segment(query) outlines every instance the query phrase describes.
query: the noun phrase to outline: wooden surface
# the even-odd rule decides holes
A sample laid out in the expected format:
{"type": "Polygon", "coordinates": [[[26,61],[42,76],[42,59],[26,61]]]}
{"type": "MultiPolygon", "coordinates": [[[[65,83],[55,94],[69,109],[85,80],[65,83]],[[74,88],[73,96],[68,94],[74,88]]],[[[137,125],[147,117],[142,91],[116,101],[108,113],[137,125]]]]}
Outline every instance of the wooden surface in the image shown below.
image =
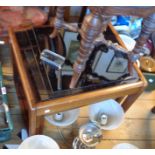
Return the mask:
{"type": "MultiPolygon", "coordinates": [[[[126,114],[124,123],[118,129],[111,131],[104,131],[103,134],[103,139],[101,143],[97,146],[97,148],[108,149],[112,148],[115,144],[122,143],[130,143],[135,145],[139,147],[140,148],[150,148],[155,149],[155,115],[150,112],[151,108],[155,105],[155,91],[144,93],[139,97],[139,98],[133,105],[126,114]]],[[[4,52],[0,51],[0,60],[2,61],[3,67],[3,71],[5,79],[5,83],[7,87],[8,94],[10,107],[13,121],[14,125],[14,130],[12,135],[12,139],[6,142],[5,143],[20,144],[21,140],[17,137],[17,134],[20,130],[21,129],[25,127],[25,124],[23,120],[23,116],[21,112],[16,94],[16,91],[14,87],[13,77],[12,66],[10,59],[10,53],[8,52],[2,53],[4,52]]],[[[71,141],[72,141],[73,135],[75,136],[77,134],[77,130],[79,127],[81,125],[88,121],[88,107],[83,107],[80,112],[80,116],[78,120],[74,125],[73,123],[73,131],[70,125],[68,128],[63,128],[62,132],[67,140],[67,143],[71,141]]],[[[44,134],[51,136],[60,144],[61,148],[67,148],[66,144],[64,144],[61,137],[58,132],[57,128],[51,125],[47,122],[45,120],[44,125],[44,134]]],[[[0,143],[0,148],[2,148],[3,143],[0,143]]]]}

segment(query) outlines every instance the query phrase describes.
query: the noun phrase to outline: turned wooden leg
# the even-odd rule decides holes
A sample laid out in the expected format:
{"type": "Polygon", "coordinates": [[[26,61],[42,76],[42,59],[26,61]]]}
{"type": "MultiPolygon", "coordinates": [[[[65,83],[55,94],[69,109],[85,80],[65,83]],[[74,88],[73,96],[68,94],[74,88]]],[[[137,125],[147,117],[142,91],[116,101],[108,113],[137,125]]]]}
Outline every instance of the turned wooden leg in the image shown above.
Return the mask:
{"type": "MultiPolygon", "coordinates": [[[[150,36],[153,31],[155,31],[155,14],[153,14],[144,19],[141,33],[137,41],[134,50],[133,48],[133,53],[135,53],[133,54],[138,54],[142,52],[142,48],[143,46],[146,42],[150,36]]],[[[125,112],[128,110],[138,97],[139,97],[143,90],[139,92],[139,93],[131,95],[127,97],[122,105],[123,108],[125,112]]],[[[136,55],[135,56],[134,58],[133,56],[133,59],[137,59],[136,55]]],[[[155,108],[153,109],[151,110],[154,110],[155,108]]]]}
{"type": "Polygon", "coordinates": [[[73,68],[74,72],[72,79],[71,78],[70,88],[72,88],[76,87],[76,85],[82,72],[84,71],[85,67],[85,65],[94,47],[93,43],[96,38],[102,31],[102,18],[98,13],[94,12],[93,12],[86,16],[85,16],[84,20],[82,24],[81,30],[80,32],[82,39],[80,43],[80,45],[79,54],[77,59],[75,63],[74,64],[73,68]]]}
{"type": "Polygon", "coordinates": [[[155,31],[155,14],[153,14],[149,16],[143,20],[142,30],[140,35],[137,41],[134,50],[133,48],[133,52],[136,54],[139,54],[142,50],[143,45],[145,44],[153,31],[155,31]]]}
{"type": "Polygon", "coordinates": [[[63,26],[64,20],[64,15],[65,7],[61,6],[58,6],[57,9],[56,13],[56,17],[54,21],[55,22],[50,24],[52,24],[53,27],[54,25],[54,31],[53,31],[51,35],[50,33],[50,38],[53,38],[57,35],[59,28],[60,30],[63,26]]]}

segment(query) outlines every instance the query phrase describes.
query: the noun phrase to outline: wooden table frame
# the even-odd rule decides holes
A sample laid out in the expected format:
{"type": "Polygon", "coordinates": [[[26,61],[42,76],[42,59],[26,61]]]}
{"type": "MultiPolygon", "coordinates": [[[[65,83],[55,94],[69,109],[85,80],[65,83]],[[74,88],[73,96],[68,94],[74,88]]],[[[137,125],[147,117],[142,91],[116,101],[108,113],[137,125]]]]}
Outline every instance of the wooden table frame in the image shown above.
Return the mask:
{"type": "MultiPolygon", "coordinates": [[[[134,67],[140,79],[138,82],[126,84],[122,84],[122,85],[105,88],[102,89],[89,92],[82,93],[75,95],[54,99],[47,101],[39,102],[38,104],[37,100],[33,86],[30,82],[29,78],[20,50],[19,46],[16,39],[14,31],[10,27],[9,31],[9,35],[12,45],[13,51],[12,49],[14,61],[15,68],[14,66],[14,71],[15,77],[18,71],[18,73],[20,78],[21,85],[19,84],[22,88],[23,89],[17,90],[17,94],[19,90],[19,94],[23,94],[24,93],[23,97],[25,97],[26,101],[22,102],[22,108],[26,109],[27,114],[28,118],[28,129],[29,135],[41,134],[43,126],[43,120],[45,115],[52,114],[63,111],[72,109],[77,108],[88,105],[104,100],[112,98],[118,99],[121,103],[124,110],[126,112],[129,108],[139,96],[147,85],[147,82],[139,69],[136,64],[133,64],[134,67]]],[[[110,26],[110,27],[121,45],[124,46],[116,31],[113,29],[111,25],[110,26]]]]}

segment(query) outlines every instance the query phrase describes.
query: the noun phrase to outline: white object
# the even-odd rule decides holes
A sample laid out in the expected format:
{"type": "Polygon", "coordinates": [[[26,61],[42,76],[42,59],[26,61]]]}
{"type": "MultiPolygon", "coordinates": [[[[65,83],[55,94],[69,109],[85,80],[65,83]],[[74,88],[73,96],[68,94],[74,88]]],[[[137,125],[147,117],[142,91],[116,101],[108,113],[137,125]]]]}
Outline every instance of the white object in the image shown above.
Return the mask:
{"type": "Polygon", "coordinates": [[[108,99],[110,100],[104,100],[106,101],[99,102],[90,106],[89,107],[89,117],[91,121],[96,123],[102,128],[100,129],[108,130],[112,130],[118,128],[122,123],[124,119],[124,111],[120,104],[114,100],[112,99],[108,99]],[[104,118],[101,116],[105,116],[103,117],[107,119],[106,120],[105,122],[102,120],[104,118]],[[102,123],[103,121],[104,123],[102,123]]]}
{"type": "Polygon", "coordinates": [[[5,41],[1,40],[0,41],[0,45],[4,45],[5,43],[5,41]]]}
{"type": "Polygon", "coordinates": [[[125,25],[120,25],[122,26],[114,26],[115,30],[119,32],[129,32],[130,30],[129,26],[125,25]]]}
{"type": "Polygon", "coordinates": [[[47,136],[43,135],[35,135],[27,138],[19,145],[18,149],[59,149],[59,145],[51,138],[47,136]]]}
{"type": "Polygon", "coordinates": [[[3,95],[7,94],[6,87],[2,87],[1,90],[1,91],[3,95]]]}
{"type": "Polygon", "coordinates": [[[120,37],[124,43],[126,47],[129,51],[132,51],[134,49],[136,42],[135,40],[128,36],[123,34],[119,34],[120,37]]]}
{"type": "Polygon", "coordinates": [[[49,115],[45,116],[45,119],[50,123],[53,125],[57,126],[62,127],[68,126],[72,124],[78,119],[79,113],[79,109],[72,109],[74,110],[65,111],[60,113],[61,115],[56,114],[54,115],[49,115]]]}
{"type": "Polygon", "coordinates": [[[140,149],[136,146],[128,143],[120,143],[122,144],[118,144],[113,147],[113,149],[140,149]]]}

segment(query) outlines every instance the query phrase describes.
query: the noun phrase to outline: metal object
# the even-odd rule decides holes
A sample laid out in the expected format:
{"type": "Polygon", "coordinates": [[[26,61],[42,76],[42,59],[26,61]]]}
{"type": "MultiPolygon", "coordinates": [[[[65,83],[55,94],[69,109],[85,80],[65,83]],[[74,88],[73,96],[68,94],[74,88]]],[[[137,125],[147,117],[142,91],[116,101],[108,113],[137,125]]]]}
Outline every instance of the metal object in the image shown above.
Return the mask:
{"type": "Polygon", "coordinates": [[[58,113],[53,115],[54,120],[57,121],[62,121],[64,117],[64,114],[61,112],[58,113]]]}
{"type": "Polygon", "coordinates": [[[108,121],[108,116],[105,114],[103,113],[99,115],[97,119],[98,122],[102,125],[106,125],[108,121]]]}
{"type": "Polygon", "coordinates": [[[55,126],[62,127],[68,126],[72,124],[78,119],[79,113],[80,112],[79,109],[72,109],[74,110],[70,110],[62,112],[61,112],[51,115],[49,115],[45,116],[45,119],[51,124],[55,126]]]}
{"type": "Polygon", "coordinates": [[[84,144],[88,147],[94,147],[101,141],[102,137],[102,131],[96,124],[92,123],[88,123],[80,127],[79,132],[79,138],[83,144],[84,144]]]}
{"type": "Polygon", "coordinates": [[[112,130],[117,128],[123,123],[124,119],[124,111],[120,104],[114,100],[112,99],[108,99],[110,100],[107,100],[93,104],[94,105],[89,106],[89,119],[95,124],[103,130],[112,130]]]}
{"type": "Polygon", "coordinates": [[[72,148],[75,149],[89,149],[91,148],[87,146],[83,143],[82,142],[79,138],[80,137],[75,137],[72,144],[72,148]]]}
{"type": "Polygon", "coordinates": [[[65,58],[47,49],[44,49],[41,54],[40,57],[40,59],[49,65],[51,65],[56,71],[57,81],[58,79],[57,85],[57,89],[60,90],[62,89],[62,79],[61,77],[62,67],[65,61],[65,58]]]}
{"type": "Polygon", "coordinates": [[[143,71],[144,71],[151,72],[149,73],[155,72],[155,61],[152,57],[146,56],[142,57],[140,59],[140,66],[143,71]]]}
{"type": "Polygon", "coordinates": [[[75,149],[94,149],[97,144],[102,140],[102,131],[98,126],[97,127],[95,123],[91,122],[89,123],[88,123],[80,127],[79,132],[79,133],[78,137],[75,137],[73,141],[72,146],[75,149]]]}

